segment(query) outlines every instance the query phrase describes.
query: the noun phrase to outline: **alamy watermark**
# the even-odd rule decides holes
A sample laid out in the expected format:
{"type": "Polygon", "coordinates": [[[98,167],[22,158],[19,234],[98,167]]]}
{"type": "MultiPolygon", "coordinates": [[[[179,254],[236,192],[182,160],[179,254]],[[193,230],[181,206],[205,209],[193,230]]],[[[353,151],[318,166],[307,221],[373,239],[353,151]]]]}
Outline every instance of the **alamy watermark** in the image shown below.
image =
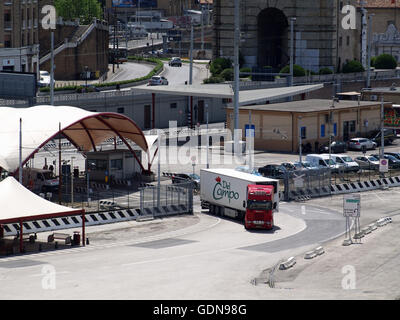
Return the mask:
{"type": "Polygon", "coordinates": [[[56,270],[54,266],[50,264],[47,264],[43,266],[41,271],[42,279],[41,281],[42,289],[47,290],[55,290],[56,288],[56,270]]]}
{"type": "MultiPolygon", "coordinates": [[[[160,148],[156,155],[154,156],[157,160],[151,159],[157,162],[159,156],[160,164],[173,164],[180,165],[197,164],[224,165],[234,164],[238,165],[249,164],[249,161],[253,162],[254,147],[253,136],[242,139],[242,129],[232,131],[228,129],[208,130],[204,128],[183,130],[177,127],[176,121],[169,121],[169,130],[158,129],[157,132],[160,148]]],[[[153,154],[158,146],[158,143],[154,143],[150,151],[150,155],[153,154]]]]}
{"type": "Polygon", "coordinates": [[[57,16],[56,13],[56,9],[54,6],[50,5],[45,5],[44,7],[43,5],[41,12],[44,16],[41,21],[42,28],[46,30],[50,29],[55,30],[56,28],[56,20],[57,16]]]}
{"type": "Polygon", "coordinates": [[[342,289],[347,290],[352,290],[356,289],[356,270],[354,266],[350,265],[346,265],[341,269],[342,274],[346,274],[345,275],[342,280],[341,285],[342,285],[342,289]]]}

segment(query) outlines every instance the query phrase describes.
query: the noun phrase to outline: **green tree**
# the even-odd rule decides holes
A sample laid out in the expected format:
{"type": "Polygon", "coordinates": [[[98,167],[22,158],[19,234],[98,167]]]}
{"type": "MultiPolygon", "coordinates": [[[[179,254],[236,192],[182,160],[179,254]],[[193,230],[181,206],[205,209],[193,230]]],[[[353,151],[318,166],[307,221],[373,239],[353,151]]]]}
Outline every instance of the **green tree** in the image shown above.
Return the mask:
{"type": "MultiPolygon", "coordinates": [[[[301,66],[294,64],[293,67],[293,75],[294,77],[298,77],[305,76],[306,74],[304,68],[301,67],[301,66]]],[[[290,66],[288,65],[281,69],[279,73],[290,73],[290,66]]]]}
{"type": "Polygon", "coordinates": [[[215,76],[219,75],[223,70],[230,68],[232,68],[232,62],[231,60],[227,58],[223,58],[219,57],[212,61],[210,67],[210,71],[214,77],[215,76]]]}
{"type": "Polygon", "coordinates": [[[361,72],[365,71],[364,67],[362,65],[359,61],[358,61],[355,60],[347,62],[343,67],[342,70],[343,73],[350,73],[361,72]]]}
{"type": "Polygon", "coordinates": [[[388,54],[382,54],[378,56],[377,56],[375,60],[374,61],[374,67],[377,69],[395,69],[397,66],[397,62],[395,58],[392,55],[388,54]]]}
{"type": "Polygon", "coordinates": [[[55,0],[55,4],[57,15],[63,17],[64,20],[71,20],[79,18],[81,24],[90,24],[93,20],[93,18],[101,19],[102,13],[101,5],[98,0],[55,0]]]}

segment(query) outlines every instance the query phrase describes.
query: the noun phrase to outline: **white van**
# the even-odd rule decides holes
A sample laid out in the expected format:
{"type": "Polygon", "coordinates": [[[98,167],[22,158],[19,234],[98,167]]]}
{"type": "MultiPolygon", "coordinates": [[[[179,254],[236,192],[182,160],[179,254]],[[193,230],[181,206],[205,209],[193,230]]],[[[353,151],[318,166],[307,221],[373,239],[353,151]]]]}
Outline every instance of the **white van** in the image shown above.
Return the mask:
{"type": "Polygon", "coordinates": [[[312,165],[321,168],[331,168],[334,173],[339,171],[343,166],[338,164],[334,161],[333,157],[331,155],[331,159],[329,159],[329,154],[310,154],[306,156],[306,161],[310,162],[312,165]]]}
{"type": "Polygon", "coordinates": [[[345,171],[350,172],[358,172],[360,168],[359,164],[353,160],[350,156],[342,154],[333,154],[335,155],[331,155],[332,159],[338,164],[343,164],[344,166],[345,171]]]}

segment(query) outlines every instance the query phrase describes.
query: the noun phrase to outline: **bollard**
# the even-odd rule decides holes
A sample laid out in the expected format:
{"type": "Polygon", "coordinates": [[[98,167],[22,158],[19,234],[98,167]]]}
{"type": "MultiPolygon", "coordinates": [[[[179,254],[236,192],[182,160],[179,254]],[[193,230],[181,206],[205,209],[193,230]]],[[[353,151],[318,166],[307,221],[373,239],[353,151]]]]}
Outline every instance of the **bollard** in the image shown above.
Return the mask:
{"type": "Polygon", "coordinates": [[[89,238],[86,238],[86,245],[89,245],[89,238]]]}

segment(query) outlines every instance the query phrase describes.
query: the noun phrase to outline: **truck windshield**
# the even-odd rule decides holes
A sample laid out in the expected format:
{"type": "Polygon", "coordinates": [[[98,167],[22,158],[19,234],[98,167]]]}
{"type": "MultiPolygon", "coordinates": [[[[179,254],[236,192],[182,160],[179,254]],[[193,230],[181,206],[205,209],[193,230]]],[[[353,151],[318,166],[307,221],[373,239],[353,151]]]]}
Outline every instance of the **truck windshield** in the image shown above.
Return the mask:
{"type": "Polygon", "coordinates": [[[272,202],[268,201],[258,201],[248,200],[247,204],[247,208],[251,210],[272,210],[272,202]]]}

